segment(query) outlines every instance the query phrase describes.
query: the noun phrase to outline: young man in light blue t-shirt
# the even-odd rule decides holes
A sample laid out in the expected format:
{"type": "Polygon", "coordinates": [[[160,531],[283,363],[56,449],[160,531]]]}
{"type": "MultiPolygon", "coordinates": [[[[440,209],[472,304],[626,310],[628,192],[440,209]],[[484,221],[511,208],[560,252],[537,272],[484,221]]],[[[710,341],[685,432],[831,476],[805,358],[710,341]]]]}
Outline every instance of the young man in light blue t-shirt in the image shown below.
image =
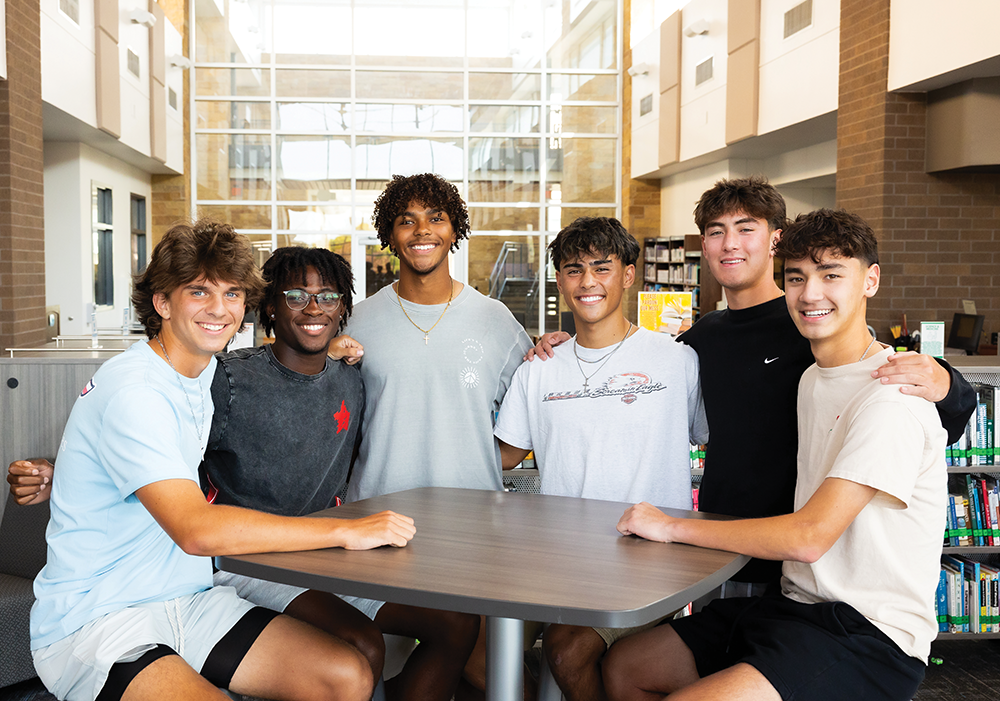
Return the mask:
{"type": "Polygon", "coordinates": [[[289,518],[205,502],[196,473],[206,446],[213,413],[210,386],[217,366],[213,354],[223,349],[242,322],[246,302],[254,303],[263,286],[248,241],[226,225],[203,221],[193,226],[178,225],[165,234],[134,291],[133,302],[150,340],[105,363],[81,393],[67,424],[52,485],[47,564],[35,580],[36,603],[31,614],[31,647],[36,668],[44,684],[60,699],[225,699],[217,687],[268,698],[370,698],[374,682],[369,662],[356,648],[300,622],[251,605],[227,587],[213,587],[210,555],[331,547],[364,548],[406,544],[415,532],[411,519],[389,512],[358,520],[289,518]]]}

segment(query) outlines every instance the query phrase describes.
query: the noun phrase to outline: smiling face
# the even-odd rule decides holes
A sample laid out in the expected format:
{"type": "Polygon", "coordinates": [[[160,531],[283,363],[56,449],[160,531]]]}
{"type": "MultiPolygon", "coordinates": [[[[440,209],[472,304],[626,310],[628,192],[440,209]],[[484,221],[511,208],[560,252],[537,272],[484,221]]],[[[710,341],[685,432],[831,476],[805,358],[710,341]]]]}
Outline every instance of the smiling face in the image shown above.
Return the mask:
{"type": "Polygon", "coordinates": [[[213,354],[223,350],[242,324],[245,308],[245,294],[237,283],[212,281],[203,276],[173,290],[170,294],[156,293],[153,297],[153,304],[162,321],[160,335],[178,372],[190,377],[195,377],[207,366],[213,354]]]}
{"type": "MultiPolygon", "coordinates": [[[[766,220],[753,218],[741,212],[718,216],[706,224],[702,242],[703,254],[713,275],[727,291],[727,296],[753,297],[755,291],[770,292],[773,285],[773,245],[781,233],[780,229],[771,231],[766,220]]],[[[747,299],[752,305],[766,300],[747,299]]]]}
{"type": "Polygon", "coordinates": [[[596,325],[606,320],[616,321],[620,317],[624,290],[634,283],[635,265],[624,266],[616,255],[605,255],[592,251],[585,255],[563,261],[556,275],[557,286],[573,315],[577,329],[585,325],[596,325]]]}
{"type": "Polygon", "coordinates": [[[272,283],[278,287],[277,300],[268,306],[268,313],[273,314],[274,338],[273,350],[278,360],[289,369],[306,374],[314,374],[322,370],[325,365],[325,358],[330,341],[337,335],[343,310],[342,303],[334,310],[326,311],[321,308],[314,297],[310,297],[306,308],[297,311],[290,309],[282,291],[293,289],[301,289],[310,294],[339,291],[332,282],[324,282],[316,268],[308,266],[303,279],[292,281],[276,281],[272,283]]]}
{"type": "Polygon", "coordinates": [[[441,270],[448,274],[448,253],[457,239],[449,216],[444,210],[436,207],[429,207],[415,201],[409,203],[405,211],[394,219],[389,241],[391,250],[397,255],[403,268],[412,273],[419,275],[429,275],[441,270]]]}
{"type": "Polygon", "coordinates": [[[819,263],[809,258],[785,261],[785,286],[787,306],[796,326],[802,335],[809,340],[820,367],[830,367],[856,361],[871,339],[866,322],[866,301],[878,291],[880,273],[878,263],[867,267],[860,259],[841,256],[824,249],[817,255],[819,263]]]}

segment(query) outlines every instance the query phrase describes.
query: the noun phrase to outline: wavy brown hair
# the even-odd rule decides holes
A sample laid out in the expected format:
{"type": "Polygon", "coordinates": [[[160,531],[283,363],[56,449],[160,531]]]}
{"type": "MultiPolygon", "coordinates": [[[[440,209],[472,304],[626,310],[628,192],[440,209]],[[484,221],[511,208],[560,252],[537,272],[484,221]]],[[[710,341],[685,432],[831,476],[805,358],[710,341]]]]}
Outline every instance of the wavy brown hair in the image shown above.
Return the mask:
{"type": "Polygon", "coordinates": [[[145,327],[147,337],[153,339],[162,328],[162,320],[153,303],[154,296],[158,293],[168,295],[177,288],[203,276],[211,281],[235,283],[244,292],[246,308],[255,309],[264,288],[264,281],[254,261],[252,246],[246,237],[238,233],[228,224],[203,218],[193,224],[179,223],[166,232],[155,248],[146,269],[133,279],[132,302],[139,320],[145,327]]]}

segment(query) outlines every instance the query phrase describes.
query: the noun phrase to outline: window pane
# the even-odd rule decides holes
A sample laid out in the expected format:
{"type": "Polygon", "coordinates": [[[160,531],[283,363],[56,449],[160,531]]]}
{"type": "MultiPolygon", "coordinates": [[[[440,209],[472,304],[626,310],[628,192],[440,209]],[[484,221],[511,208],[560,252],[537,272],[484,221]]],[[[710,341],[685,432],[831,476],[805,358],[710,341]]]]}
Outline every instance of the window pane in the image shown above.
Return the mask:
{"type": "Polygon", "coordinates": [[[267,63],[270,59],[270,8],[264,0],[247,0],[243,2],[229,2],[226,7],[228,14],[222,14],[223,4],[210,0],[196,0],[197,29],[196,34],[196,61],[201,62],[232,63],[267,63]]]}
{"type": "Polygon", "coordinates": [[[196,76],[196,95],[201,96],[270,96],[270,70],[265,68],[195,68],[196,76]]]}
{"type": "Polygon", "coordinates": [[[277,196],[281,200],[301,200],[330,199],[331,190],[350,189],[350,137],[295,136],[278,136],[278,163],[277,196]]]}
{"type": "Polygon", "coordinates": [[[372,137],[358,137],[357,141],[356,160],[356,177],[360,179],[375,179],[381,181],[380,190],[393,174],[409,175],[427,172],[435,173],[448,180],[463,180],[463,151],[461,138],[447,139],[372,137]]]}
{"type": "Polygon", "coordinates": [[[286,234],[279,233],[276,237],[278,247],[285,247],[294,246],[314,248],[324,248],[340,255],[349,263],[351,259],[350,250],[350,236],[332,236],[325,233],[309,234],[304,233],[286,234]]]}
{"type": "Polygon", "coordinates": [[[504,132],[509,133],[537,133],[539,129],[540,113],[541,107],[533,105],[473,105],[469,107],[470,119],[470,131],[504,132]]]}
{"type": "Polygon", "coordinates": [[[617,101],[617,75],[565,74],[554,74],[549,76],[549,99],[554,102],[569,101],[617,101]]]}
{"type": "MultiPolygon", "coordinates": [[[[365,249],[366,263],[366,270],[364,284],[366,297],[372,296],[380,289],[398,279],[399,261],[388,249],[384,249],[379,245],[367,245],[365,249]]],[[[360,286],[356,284],[356,289],[360,286]]]]}
{"type": "Polygon", "coordinates": [[[270,205],[254,205],[244,204],[222,205],[209,205],[199,204],[197,208],[197,218],[206,217],[228,223],[237,229],[267,229],[271,227],[271,210],[270,205]]]}
{"type": "Polygon", "coordinates": [[[465,22],[463,2],[454,0],[435,2],[433,8],[416,6],[410,2],[356,2],[354,21],[354,36],[358,65],[405,65],[462,66],[465,46],[465,22]],[[415,64],[414,58],[421,62],[415,64]]]}
{"type": "Polygon", "coordinates": [[[546,39],[548,47],[548,65],[554,69],[564,68],[605,69],[616,67],[616,31],[617,3],[613,0],[591,0],[587,3],[576,0],[557,0],[544,10],[546,39]]]}
{"type": "Polygon", "coordinates": [[[404,105],[382,104],[357,104],[356,109],[356,118],[355,127],[358,131],[373,132],[463,132],[463,114],[462,107],[457,105],[404,105]]]}
{"type": "Polygon", "coordinates": [[[552,231],[558,231],[567,226],[580,217],[617,217],[616,210],[614,207],[605,208],[597,207],[549,207],[548,211],[550,223],[548,228],[552,231]],[[555,222],[556,226],[552,226],[555,222]]]}
{"type": "Polygon", "coordinates": [[[458,72],[449,73],[441,72],[364,71],[356,71],[357,98],[459,100],[463,99],[463,74],[458,72]]]}
{"type": "Polygon", "coordinates": [[[617,123],[617,107],[600,107],[569,105],[552,108],[549,113],[549,130],[553,132],[615,134],[617,123]]]}
{"type": "Polygon", "coordinates": [[[539,157],[540,141],[536,139],[523,139],[500,137],[469,138],[469,200],[480,202],[538,202],[540,197],[539,180],[539,157]]]}
{"type": "Polygon", "coordinates": [[[541,78],[539,74],[519,73],[469,73],[469,97],[473,100],[541,100],[541,78]]]}
{"type": "Polygon", "coordinates": [[[197,128],[202,129],[233,129],[266,130],[271,128],[270,102],[204,101],[200,100],[196,102],[197,128]]]}
{"type": "Polygon", "coordinates": [[[197,194],[198,199],[237,200],[256,200],[269,199],[271,195],[270,188],[271,168],[270,137],[265,135],[219,134],[202,134],[197,136],[198,173],[197,194]]]}
{"type": "Polygon", "coordinates": [[[346,103],[292,102],[277,104],[277,129],[285,131],[344,132],[349,132],[350,116],[350,106],[346,103]]]}
{"type": "Polygon", "coordinates": [[[351,90],[351,81],[350,72],[345,70],[277,69],[276,74],[276,96],[281,97],[304,98],[350,98],[351,90]]]}
{"type": "Polygon", "coordinates": [[[321,3],[278,0],[274,7],[274,39],[276,64],[306,64],[349,65],[352,48],[351,15],[350,3],[345,0],[325,0],[321,3]]]}
{"type": "Polygon", "coordinates": [[[503,230],[510,231],[537,231],[539,227],[539,208],[535,207],[470,207],[469,211],[471,228],[474,232],[503,230]]]}
{"type": "Polygon", "coordinates": [[[338,230],[342,231],[351,229],[351,207],[296,205],[279,205],[277,209],[278,220],[276,228],[300,231],[331,231],[338,230]]]}
{"type": "Polygon", "coordinates": [[[531,333],[537,333],[538,237],[507,236],[473,236],[468,240],[469,283],[482,293],[499,300],[505,304],[517,320],[531,333]]]}
{"type": "Polygon", "coordinates": [[[543,45],[541,3],[536,1],[502,2],[480,2],[475,6],[470,6],[468,14],[469,46],[469,62],[471,67],[539,68],[544,49],[543,45]]]}
{"type": "Polygon", "coordinates": [[[97,229],[94,233],[94,250],[93,254],[94,278],[94,305],[107,306],[114,304],[113,293],[113,285],[114,281],[112,252],[113,248],[113,230],[97,229]]]}
{"type": "Polygon", "coordinates": [[[561,183],[562,202],[615,202],[615,184],[617,175],[616,162],[616,141],[612,139],[593,139],[555,138],[549,140],[547,171],[547,181],[553,183],[561,183]]]}

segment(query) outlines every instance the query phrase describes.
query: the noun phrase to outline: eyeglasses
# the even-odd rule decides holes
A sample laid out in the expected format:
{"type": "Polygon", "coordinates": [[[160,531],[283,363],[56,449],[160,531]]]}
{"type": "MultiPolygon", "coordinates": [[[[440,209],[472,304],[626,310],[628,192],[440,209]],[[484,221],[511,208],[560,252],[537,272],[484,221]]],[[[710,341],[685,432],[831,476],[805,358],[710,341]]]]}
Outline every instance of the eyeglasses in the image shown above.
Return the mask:
{"type": "Polygon", "coordinates": [[[284,291],[285,299],[288,308],[294,311],[300,311],[306,308],[309,304],[310,298],[313,298],[321,309],[325,311],[334,311],[341,305],[341,294],[337,292],[326,291],[313,294],[301,289],[292,289],[284,291]]]}

